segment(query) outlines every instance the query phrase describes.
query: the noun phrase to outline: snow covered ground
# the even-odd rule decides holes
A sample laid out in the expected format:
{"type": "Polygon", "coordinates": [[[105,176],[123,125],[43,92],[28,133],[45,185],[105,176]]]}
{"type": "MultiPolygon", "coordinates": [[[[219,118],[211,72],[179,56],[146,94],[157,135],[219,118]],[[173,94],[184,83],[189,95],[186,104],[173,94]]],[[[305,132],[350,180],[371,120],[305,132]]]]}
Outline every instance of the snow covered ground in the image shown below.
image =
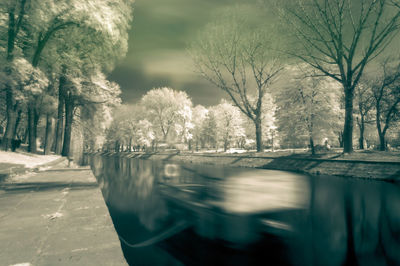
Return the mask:
{"type": "Polygon", "coordinates": [[[41,155],[25,153],[17,152],[10,152],[0,151],[0,163],[19,164],[25,165],[26,168],[33,168],[39,165],[41,165],[55,160],[61,157],[58,155],[41,155]]]}

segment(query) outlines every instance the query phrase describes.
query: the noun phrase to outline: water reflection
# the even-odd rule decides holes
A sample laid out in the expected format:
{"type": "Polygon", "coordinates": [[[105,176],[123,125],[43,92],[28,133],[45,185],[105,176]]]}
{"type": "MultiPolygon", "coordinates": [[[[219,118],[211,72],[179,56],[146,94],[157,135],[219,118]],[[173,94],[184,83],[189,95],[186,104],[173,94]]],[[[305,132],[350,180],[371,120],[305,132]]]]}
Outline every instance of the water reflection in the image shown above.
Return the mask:
{"type": "Polygon", "coordinates": [[[278,171],[255,169],[220,167],[208,165],[198,166],[191,164],[180,165],[167,162],[124,158],[97,155],[91,158],[91,165],[101,187],[116,229],[120,236],[124,254],[130,264],[139,265],[266,265],[400,265],[400,188],[398,184],[361,180],[351,180],[334,177],[314,177],[278,171]]]}
{"type": "Polygon", "coordinates": [[[94,172],[97,176],[98,181],[102,189],[104,198],[108,205],[112,206],[113,210],[123,213],[136,215],[142,226],[151,231],[158,230],[162,226],[164,221],[168,218],[168,214],[166,206],[155,186],[156,174],[157,165],[147,160],[132,160],[125,158],[111,157],[107,160],[104,160],[100,157],[96,157],[93,162],[94,172]]]}

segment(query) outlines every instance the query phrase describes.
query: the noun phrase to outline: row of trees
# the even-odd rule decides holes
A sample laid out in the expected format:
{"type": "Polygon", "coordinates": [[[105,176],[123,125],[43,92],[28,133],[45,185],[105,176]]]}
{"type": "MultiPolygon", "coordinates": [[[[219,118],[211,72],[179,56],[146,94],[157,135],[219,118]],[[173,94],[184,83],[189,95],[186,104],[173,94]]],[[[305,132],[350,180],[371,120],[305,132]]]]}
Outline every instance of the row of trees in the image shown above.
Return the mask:
{"type": "MultiPolygon", "coordinates": [[[[176,146],[183,144],[191,149],[208,148],[218,149],[218,147],[223,148],[225,151],[232,147],[245,147],[247,139],[251,138],[251,132],[246,135],[246,130],[249,122],[247,118],[241,114],[240,110],[229,102],[222,100],[220,104],[207,108],[201,105],[193,106],[192,101],[185,92],[173,90],[169,88],[153,89],[143,96],[138,104],[134,105],[123,105],[114,111],[114,118],[112,123],[107,131],[107,137],[106,137],[108,149],[123,150],[136,150],[147,148],[157,149],[161,145],[176,146]]],[[[264,119],[266,128],[273,117],[274,110],[265,110],[265,115],[270,117],[264,119]]]]}
{"type": "MultiPolygon", "coordinates": [[[[201,106],[193,107],[187,95],[164,88],[150,91],[130,113],[136,113],[139,120],[132,123],[140,137],[127,141],[123,136],[134,136],[131,129],[122,134],[118,129],[124,127],[120,124],[113,126],[108,135],[108,140],[120,149],[121,144],[136,142],[143,146],[153,146],[159,143],[185,143],[199,147],[243,147],[255,139],[257,151],[262,151],[266,143],[278,140],[283,147],[303,147],[307,142],[313,154],[315,144],[329,139],[330,143],[344,148],[344,152],[351,152],[353,148],[353,117],[356,117],[359,133],[359,147],[364,148],[364,136],[366,128],[370,131],[371,123],[375,124],[380,149],[385,150],[387,142],[385,138],[388,131],[398,128],[400,98],[399,93],[399,60],[384,60],[385,50],[397,36],[400,12],[398,5],[391,0],[362,0],[355,2],[347,0],[280,1],[279,8],[281,16],[289,27],[284,31],[266,18],[265,8],[244,5],[222,12],[216,21],[207,25],[190,47],[190,52],[199,74],[227,94],[229,101],[207,109],[201,106]],[[291,36],[283,36],[282,32],[291,32],[291,36]]],[[[126,124],[120,114],[128,111],[120,110],[114,123],[126,124]]]]}
{"type": "MultiPolygon", "coordinates": [[[[244,114],[255,123],[257,151],[262,151],[262,127],[261,123],[263,96],[268,92],[272,94],[279,76],[286,74],[284,66],[292,60],[308,65],[314,71],[308,71],[312,80],[306,81],[311,89],[321,82],[320,77],[327,77],[341,87],[341,103],[345,112],[341,119],[343,126],[341,133],[344,152],[353,152],[354,103],[357,89],[360,95],[369,87],[383,87],[382,93],[375,93],[376,112],[380,112],[382,101],[378,98],[392,95],[393,90],[388,90],[388,85],[380,86],[376,83],[364,86],[360,83],[369,67],[373,67],[372,61],[383,54],[398,35],[400,19],[400,7],[396,0],[361,0],[357,1],[345,0],[299,0],[295,1],[280,1],[278,7],[283,21],[288,27],[278,32],[271,21],[261,19],[254,21],[254,17],[266,18],[263,9],[258,7],[250,12],[241,7],[221,15],[217,21],[207,26],[190,48],[198,71],[203,77],[219,88],[226,92],[234,104],[244,114]],[[283,37],[282,31],[290,33],[283,37]]],[[[309,122],[306,126],[309,136],[316,130],[309,118],[319,113],[309,113],[301,118],[309,122]]],[[[382,123],[386,124],[379,113],[376,123],[383,141],[386,130],[382,123]]],[[[392,104],[387,116],[392,121],[398,114],[398,104],[392,104]]],[[[389,82],[384,74],[374,79],[385,80],[381,85],[389,82]]],[[[305,98],[300,95],[299,101],[305,103],[305,98]]],[[[399,88],[389,81],[391,87],[399,88]]],[[[386,146],[381,142],[382,149],[386,146]]],[[[288,89],[288,93],[294,93],[288,89]]]]}
{"type": "Polygon", "coordinates": [[[7,114],[1,119],[6,125],[1,149],[8,150],[13,140],[27,134],[28,148],[30,152],[37,152],[38,126],[43,122],[46,128],[42,137],[45,154],[52,150],[67,157],[70,153],[71,141],[74,127],[78,128],[85,124],[90,124],[91,129],[105,127],[101,124],[95,124],[96,116],[105,116],[110,108],[119,102],[119,86],[107,80],[106,75],[113,69],[115,64],[127,51],[128,30],[132,15],[132,0],[120,0],[116,1],[104,0],[69,1],[49,0],[8,0],[0,2],[0,66],[1,82],[0,86],[2,114],[7,114]]]}
{"type": "Polygon", "coordinates": [[[374,124],[376,129],[379,140],[379,146],[380,150],[385,150],[387,146],[386,136],[390,130],[394,130],[400,132],[399,122],[400,120],[400,60],[391,60],[387,59],[382,62],[378,69],[375,70],[373,74],[367,73],[356,88],[355,94],[356,110],[357,115],[356,119],[359,130],[359,147],[363,150],[365,141],[364,134],[365,130],[368,125],[374,124]]]}
{"type": "MultiPolygon", "coordinates": [[[[343,147],[343,118],[345,114],[344,103],[344,98],[339,84],[328,77],[317,76],[314,69],[304,63],[288,69],[292,74],[292,78],[286,73],[285,85],[278,88],[274,94],[278,108],[276,113],[278,129],[281,136],[281,143],[285,146],[301,146],[304,142],[304,135],[309,139],[309,146],[314,154],[314,143],[320,143],[325,139],[330,139],[330,143],[343,147]]],[[[358,147],[364,150],[366,144],[378,146],[381,151],[386,150],[388,142],[386,136],[389,131],[392,136],[392,144],[399,145],[395,138],[400,139],[400,82],[400,71],[399,67],[400,59],[392,60],[386,60],[371,73],[366,73],[356,88],[354,101],[355,105],[353,113],[356,119],[358,131],[358,147]],[[366,129],[368,133],[368,142],[364,136],[366,129]]]]}
{"type": "MultiPolygon", "coordinates": [[[[193,106],[191,101],[185,92],[173,90],[169,88],[159,88],[151,90],[141,98],[138,104],[132,105],[122,105],[114,110],[113,114],[114,118],[106,133],[106,149],[120,151],[126,150],[135,151],[146,149],[156,150],[162,146],[175,147],[179,149],[214,149],[223,148],[224,152],[231,148],[252,149],[256,147],[255,142],[257,133],[254,129],[254,122],[241,112],[234,104],[223,99],[218,105],[207,108],[201,105],[193,106]]],[[[303,148],[308,145],[314,155],[316,145],[323,145],[327,140],[330,145],[343,147],[342,132],[344,111],[341,90],[339,85],[327,77],[316,78],[312,76],[315,71],[306,64],[289,66],[285,70],[285,84],[276,89],[273,94],[265,94],[262,100],[264,104],[261,119],[263,141],[262,146],[278,146],[292,148],[303,148]]],[[[377,122],[374,133],[383,131],[384,136],[388,129],[398,129],[400,124],[393,114],[394,106],[399,99],[398,95],[391,93],[381,95],[382,84],[375,80],[362,80],[360,84],[370,84],[369,89],[363,91],[371,94],[356,95],[356,104],[361,107],[355,109],[355,115],[358,121],[360,148],[363,149],[365,128],[371,121],[377,122]]],[[[387,143],[385,137],[381,138],[368,137],[370,145],[380,142],[380,147],[384,147],[387,143]]],[[[93,151],[101,146],[90,146],[93,151]]]]}

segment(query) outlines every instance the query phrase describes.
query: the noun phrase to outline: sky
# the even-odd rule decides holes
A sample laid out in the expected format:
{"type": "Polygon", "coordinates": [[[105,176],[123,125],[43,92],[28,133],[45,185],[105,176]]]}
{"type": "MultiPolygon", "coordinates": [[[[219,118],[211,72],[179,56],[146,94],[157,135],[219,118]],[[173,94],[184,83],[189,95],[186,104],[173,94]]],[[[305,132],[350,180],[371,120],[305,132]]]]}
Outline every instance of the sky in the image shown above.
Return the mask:
{"type": "Polygon", "coordinates": [[[123,103],[136,103],[149,89],[167,86],[174,89],[186,91],[195,105],[200,104],[207,106],[218,104],[222,97],[226,97],[225,93],[212,85],[197,74],[187,50],[188,46],[202,28],[213,19],[213,14],[224,8],[241,3],[246,3],[257,0],[245,1],[241,0],[136,0],[132,25],[129,35],[129,49],[126,57],[117,66],[108,78],[121,86],[123,103]]]}

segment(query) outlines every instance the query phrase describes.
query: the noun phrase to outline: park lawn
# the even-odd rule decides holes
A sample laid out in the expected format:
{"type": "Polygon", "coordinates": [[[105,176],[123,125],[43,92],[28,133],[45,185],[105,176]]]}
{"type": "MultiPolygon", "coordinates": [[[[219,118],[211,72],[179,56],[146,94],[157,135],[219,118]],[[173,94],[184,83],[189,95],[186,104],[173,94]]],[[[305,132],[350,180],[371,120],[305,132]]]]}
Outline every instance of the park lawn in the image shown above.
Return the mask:
{"type": "MultiPolygon", "coordinates": [[[[400,162],[400,151],[388,151],[366,150],[356,150],[352,153],[348,154],[343,154],[341,149],[333,149],[327,152],[318,152],[315,156],[311,156],[310,152],[306,151],[298,151],[291,154],[291,155],[308,158],[332,159],[341,160],[371,161],[388,162],[400,162]]],[[[288,151],[278,151],[274,153],[270,152],[263,153],[267,156],[271,155],[275,157],[280,156],[286,156],[290,155],[288,151]]]]}
{"type": "Polygon", "coordinates": [[[255,151],[242,151],[237,152],[233,150],[226,152],[221,151],[220,149],[217,153],[213,150],[194,152],[196,153],[221,155],[226,156],[241,156],[272,157],[276,158],[281,157],[291,156],[305,158],[327,159],[344,160],[367,161],[392,162],[400,162],[400,151],[388,151],[366,150],[356,150],[350,154],[343,154],[341,149],[335,148],[328,151],[322,151],[313,156],[311,156],[310,152],[305,149],[278,149],[273,152],[269,150],[259,153],[255,151]]]}
{"type": "Polygon", "coordinates": [[[341,156],[337,158],[339,159],[356,160],[377,161],[398,162],[400,162],[400,151],[378,151],[372,150],[374,151],[368,150],[364,151],[362,150],[358,150],[350,154],[341,154],[341,156]]]}
{"type": "Polygon", "coordinates": [[[0,168],[5,168],[5,167],[9,168],[13,166],[20,165],[21,165],[26,168],[32,168],[48,163],[57,159],[61,157],[58,155],[43,155],[33,154],[22,152],[10,152],[0,151],[0,168]]]}

